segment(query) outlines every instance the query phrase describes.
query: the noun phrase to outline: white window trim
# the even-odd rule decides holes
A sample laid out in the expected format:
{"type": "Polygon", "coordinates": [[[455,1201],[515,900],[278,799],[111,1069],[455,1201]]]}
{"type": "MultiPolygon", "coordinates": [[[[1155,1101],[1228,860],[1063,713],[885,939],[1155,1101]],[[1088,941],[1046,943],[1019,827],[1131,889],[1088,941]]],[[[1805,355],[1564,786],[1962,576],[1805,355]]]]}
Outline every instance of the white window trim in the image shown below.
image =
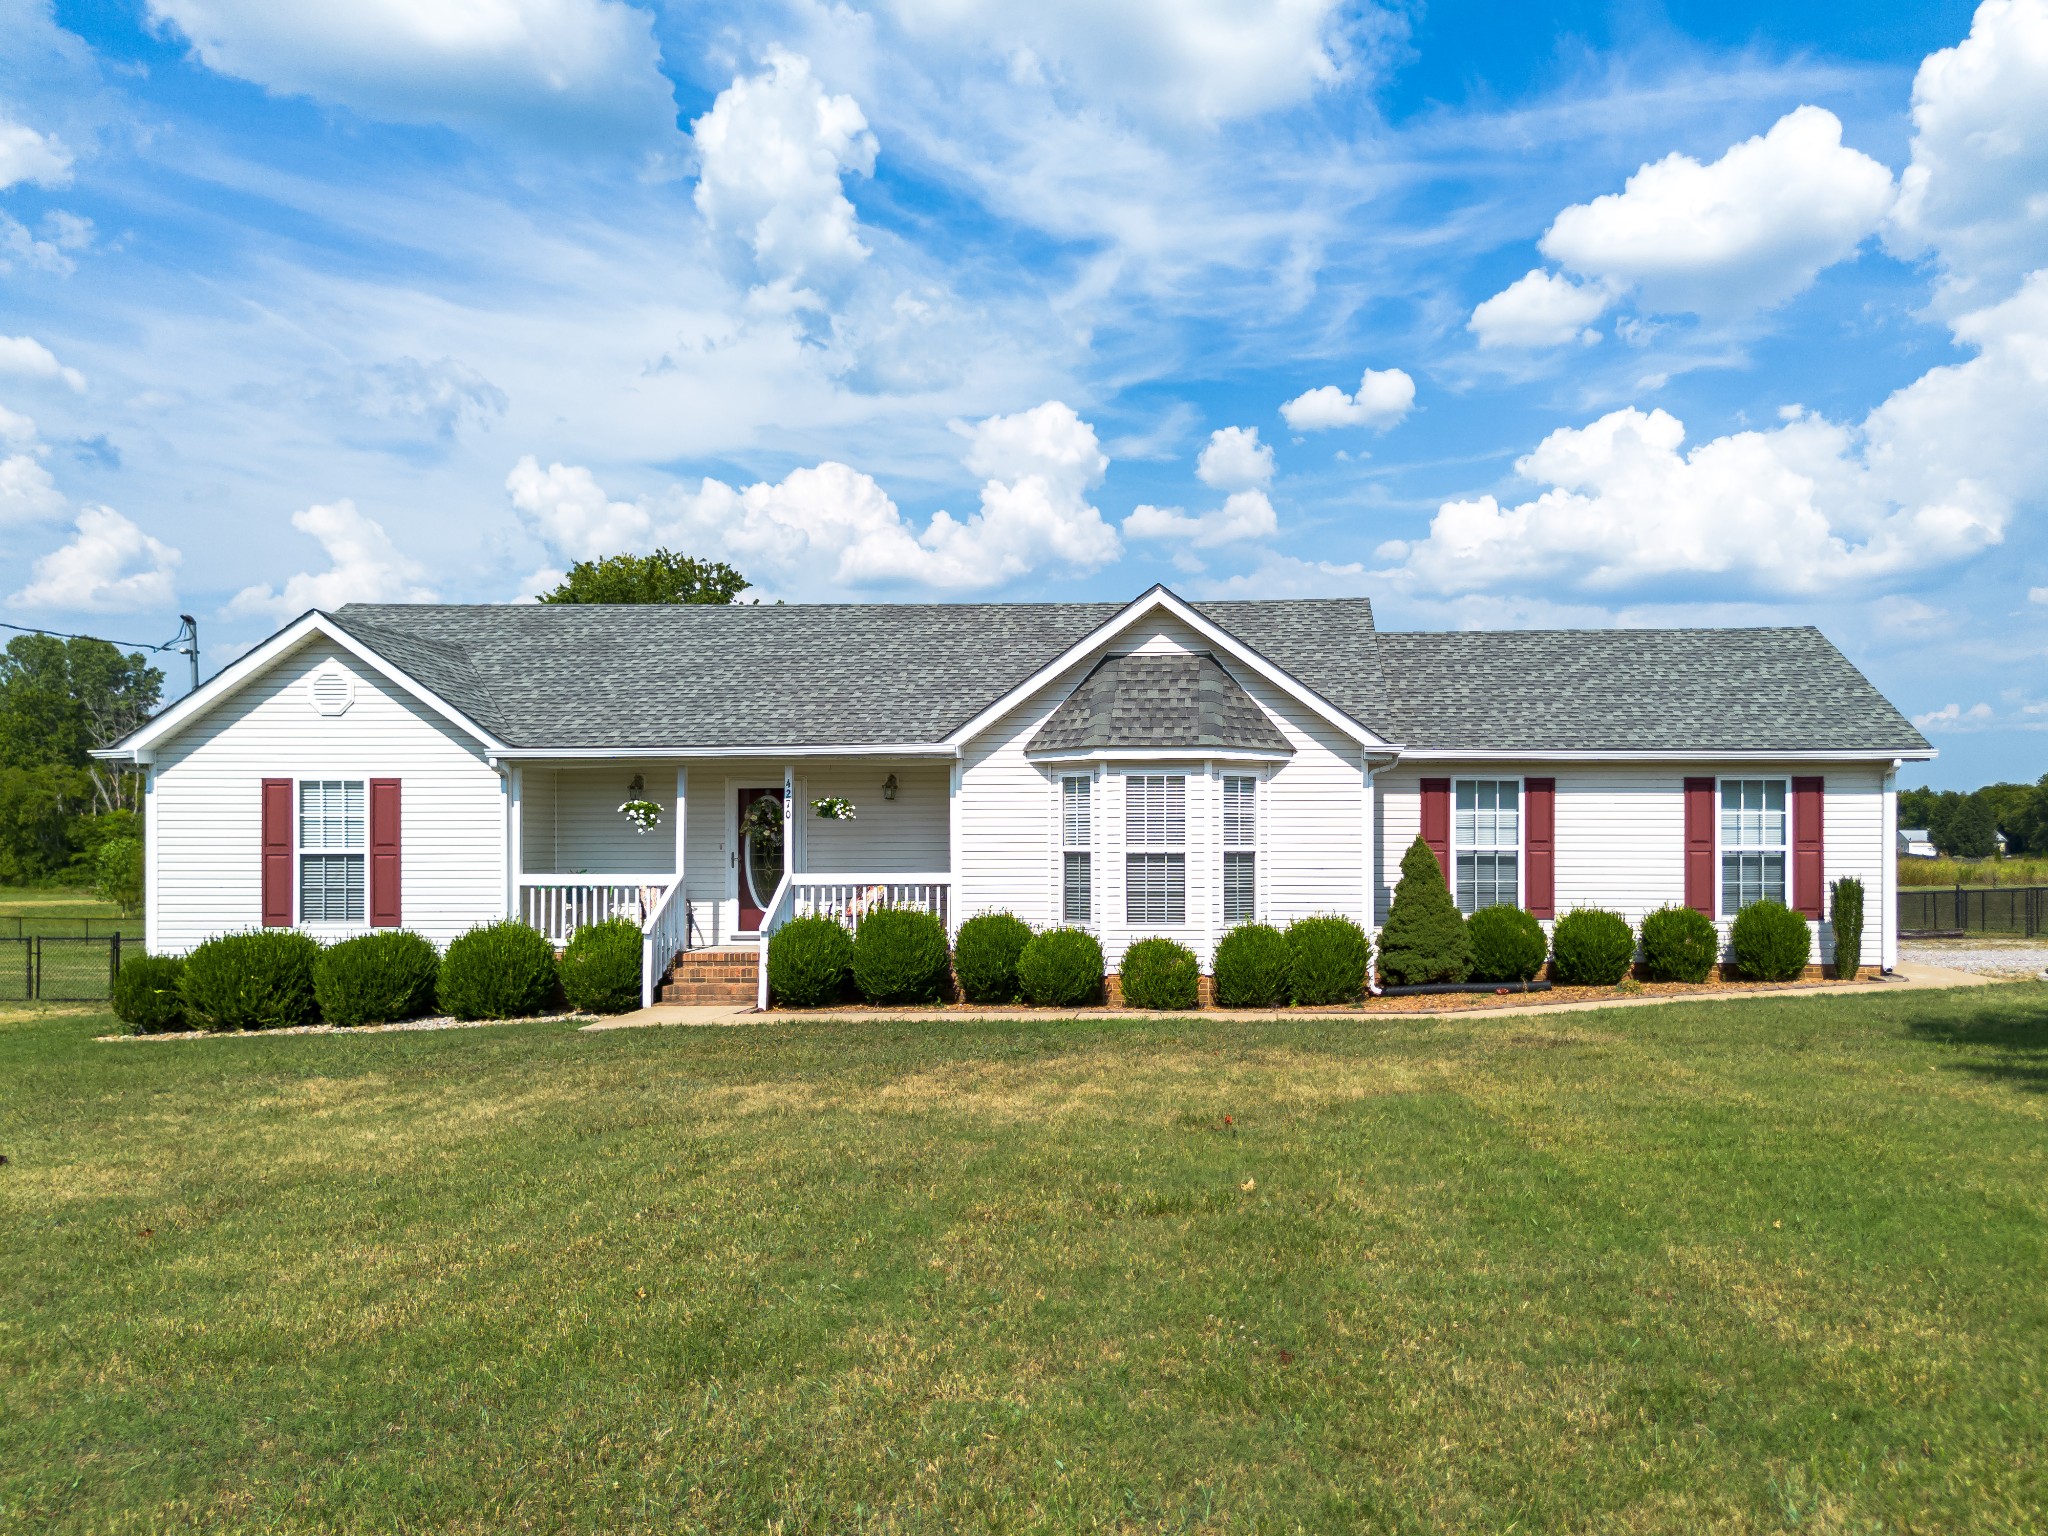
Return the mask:
{"type": "Polygon", "coordinates": [[[1725,848],[1722,832],[1723,823],[1722,808],[1726,785],[1731,782],[1777,782],[1783,786],[1785,813],[1785,838],[1781,850],[1784,862],[1785,903],[1790,906],[1793,892],[1793,860],[1796,844],[1795,807],[1790,775],[1779,773],[1737,773],[1716,775],[1713,811],[1714,843],[1713,883],[1715,912],[1718,920],[1731,920],[1737,913],[1725,909],[1724,852],[1770,851],[1762,848],[1725,848]]]}
{"type": "MultiPolygon", "coordinates": [[[[1523,776],[1506,774],[1472,774],[1462,778],[1454,776],[1451,781],[1448,831],[1451,866],[1446,872],[1455,906],[1457,902],[1457,860],[1460,849],[1457,839],[1457,791],[1460,783],[1514,783],[1517,789],[1517,839],[1514,849],[1517,864],[1516,877],[1517,907],[1526,911],[1527,877],[1526,839],[1527,827],[1527,807],[1526,784],[1523,776]]],[[[1502,849],[1496,844],[1489,851],[1497,853],[1502,849]]],[[[1467,851],[1481,851],[1476,845],[1467,851]]]]}
{"type": "Polygon", "coordinates": [[[1267,770],[1227,762],[1216,765],[1216,846],[1214,859],[1216,934],[1220,936],[1239,924],[1268,921],[1268,909],[1265,886],[1267,875],[1267,770]],[[1225,914],[1227,856],[1233,853],[1250,853],[1254,858],[1253,916],[1232,920],[1225,914]],[[1226,835],[1227,793],[1224,781],[1231,778],[1251,778],[1253,785],[1253,839],[1247,844],[1230,844],[1226,835]]]}
{"type": "Polygon", "coordinates": [[[291,897],[295,927],[324,935],[347,934],[370,931],[371,901],[370,876],[371,808],[369,775],[343,772],[297,774],[292,780],[291,835],[292,846],[291,897]],[[363,786],[364,845],[360,853],[364,870],[364,917],[360,920],[310,920],[305,918],[302,907],[302,861],[305,856],[335,852],[327,849],[310,850],[303,847],[302,784],[330,782],[359,783],[363,786]]]}
{"type": "Polygon", "coordinates": [[[1098,769],[1057,768],[1048,773],[1053,821],[1050,910],[1054,926],[1075,926],[1092,933],[1099,933],[1102,926],[1100,832],[1102,821],[1102,794],[1098,769]],[[1089,856],[1089,920],[1081,924],[1072,923],[1065,911],[1065,855],[1070,852],[1086,852],[1089,856]],[[1087,844],[1071,846],[1066,842],[1065,803],[1065,783],[1072,778],[1089,783],[1089,820],[1087,844]]]}
{"type": "Polygon", "coordinates": [[[1220,813],[1203,804],[1209,776],[1206,764],[1183,761],[1170,763],[1146,761],[1115,769],[1119,787],[1113,832],[1115,850],[1109,861],[1116,865],[1115,915],[1118,927],[1123,933],[1185,935],[1206,931],[1208,906],[1202,903],[1219,898],[1194,889],[1196,874],[1208,863],[1203,844],[1195,835],[1211,818],[1217,822],[1220,840],[1220,813]],[[1127,855],[1178,851],[1183,857],[1182,921],[1157,923],[1130,921],[1127,855]],[[1182,839],[1178,845],[1133,845],[1128,842],[1128,783],[1133,777],[1180,777],[1183,781],[1182,839]]]}

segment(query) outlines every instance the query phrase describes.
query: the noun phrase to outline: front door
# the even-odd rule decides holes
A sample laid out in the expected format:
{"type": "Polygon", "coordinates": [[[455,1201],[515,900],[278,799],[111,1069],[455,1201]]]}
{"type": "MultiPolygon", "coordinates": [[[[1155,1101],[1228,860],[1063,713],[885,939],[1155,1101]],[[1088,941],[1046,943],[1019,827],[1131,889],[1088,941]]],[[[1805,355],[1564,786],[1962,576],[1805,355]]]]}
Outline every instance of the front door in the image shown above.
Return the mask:
{"type": "Polygon", "coordinates": [[[738,843],[736,854],[740,933],[758,933],[768,905],[784,871],[784,840],[782,790],[778,788],[743,788],[738,791],[738,843]]]}

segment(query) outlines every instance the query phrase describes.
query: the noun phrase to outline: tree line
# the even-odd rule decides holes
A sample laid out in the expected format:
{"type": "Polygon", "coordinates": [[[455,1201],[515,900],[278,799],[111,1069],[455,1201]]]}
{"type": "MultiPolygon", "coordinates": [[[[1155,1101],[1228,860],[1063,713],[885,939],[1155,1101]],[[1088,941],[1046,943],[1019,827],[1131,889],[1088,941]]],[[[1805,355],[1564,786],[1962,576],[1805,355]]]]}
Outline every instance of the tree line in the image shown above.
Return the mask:
{"type": "Polygon", "coordinates": [[[1983,858],[1998,852],[1997,834],[2004,833],[2007,854],[2048,854],[2048,773],[2035,784],[1997,783],[1967,792],[1921,788],[1900,791],[1897,811],[1901,828],[1926,828],[1937,850],[1948,857],[1983,858]]]}

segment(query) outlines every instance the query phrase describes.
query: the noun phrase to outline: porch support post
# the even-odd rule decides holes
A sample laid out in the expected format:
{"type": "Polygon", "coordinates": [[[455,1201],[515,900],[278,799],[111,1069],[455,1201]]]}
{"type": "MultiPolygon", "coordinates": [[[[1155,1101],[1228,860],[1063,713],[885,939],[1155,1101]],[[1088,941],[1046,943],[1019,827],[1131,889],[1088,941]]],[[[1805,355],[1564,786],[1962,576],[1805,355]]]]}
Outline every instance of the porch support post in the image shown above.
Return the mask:
{"type": "Polygon", "coordinates": [[[948,872],[951,878],[947,906],[947,920],[950,937],[957,937],[963,908],[962,831],[960,816],[960,801],[964,764],[956,760],[949,765],[948,808],[948,872]]]}
{"type": "Polygon", "coordinates": [[[785,764],[783,780],[784,838],[785,844],[785,871],[791,874],[802,872],[804,866],[801,847],[801,823],[795,803],[795,776],[793,764],[785,764]]]}
{"type": "Polygon", "coordinates": [[[507,893],[506,915],[509,919],[521,917],[519,877],[523,872],[523,821],[522,817],[523,769],[515,762],[509,767],[507,797],[507,847],[506,851],[507,893]]]}

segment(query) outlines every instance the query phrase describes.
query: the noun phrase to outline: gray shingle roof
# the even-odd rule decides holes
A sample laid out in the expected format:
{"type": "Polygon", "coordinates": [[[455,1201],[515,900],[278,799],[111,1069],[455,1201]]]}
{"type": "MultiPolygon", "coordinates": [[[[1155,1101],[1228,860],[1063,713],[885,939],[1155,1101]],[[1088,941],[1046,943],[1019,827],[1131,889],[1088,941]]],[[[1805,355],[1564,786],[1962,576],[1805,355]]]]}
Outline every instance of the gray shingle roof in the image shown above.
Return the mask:
{"type": "MultiPolygon", "coordinates": [[[[499,740],[519,747],[777,747],[936,742],[1129,606],[1122,603],[1018,603],[1010,604],[578,605],[347,605],[334,619],[467,714],[499,740]]],[[[1198,611],[1346,712],[1384,706],[1369,603],[1363,599],[1205,603],[1198,611]]]]}
{"type": "Polygon", "coordinates": [[[1377,637],[1390,697],[1385,732],[1413,749],[1679,751],[1913,751],[1927,748],[1926,740],[1817,629],[1801,628],[1432,632],[1381,632],[1377,637]]]}
{"type": "Polygon", "coordinates": [[[1230,749],[1292,754],[1292,747],[1264,712],[1212,655],[1202,654],[1137,654],[1106,658],[1100,662],[1047,720],[1026,748],[1028,753],[1080,752],[1115,748],[1230,749]]]}

